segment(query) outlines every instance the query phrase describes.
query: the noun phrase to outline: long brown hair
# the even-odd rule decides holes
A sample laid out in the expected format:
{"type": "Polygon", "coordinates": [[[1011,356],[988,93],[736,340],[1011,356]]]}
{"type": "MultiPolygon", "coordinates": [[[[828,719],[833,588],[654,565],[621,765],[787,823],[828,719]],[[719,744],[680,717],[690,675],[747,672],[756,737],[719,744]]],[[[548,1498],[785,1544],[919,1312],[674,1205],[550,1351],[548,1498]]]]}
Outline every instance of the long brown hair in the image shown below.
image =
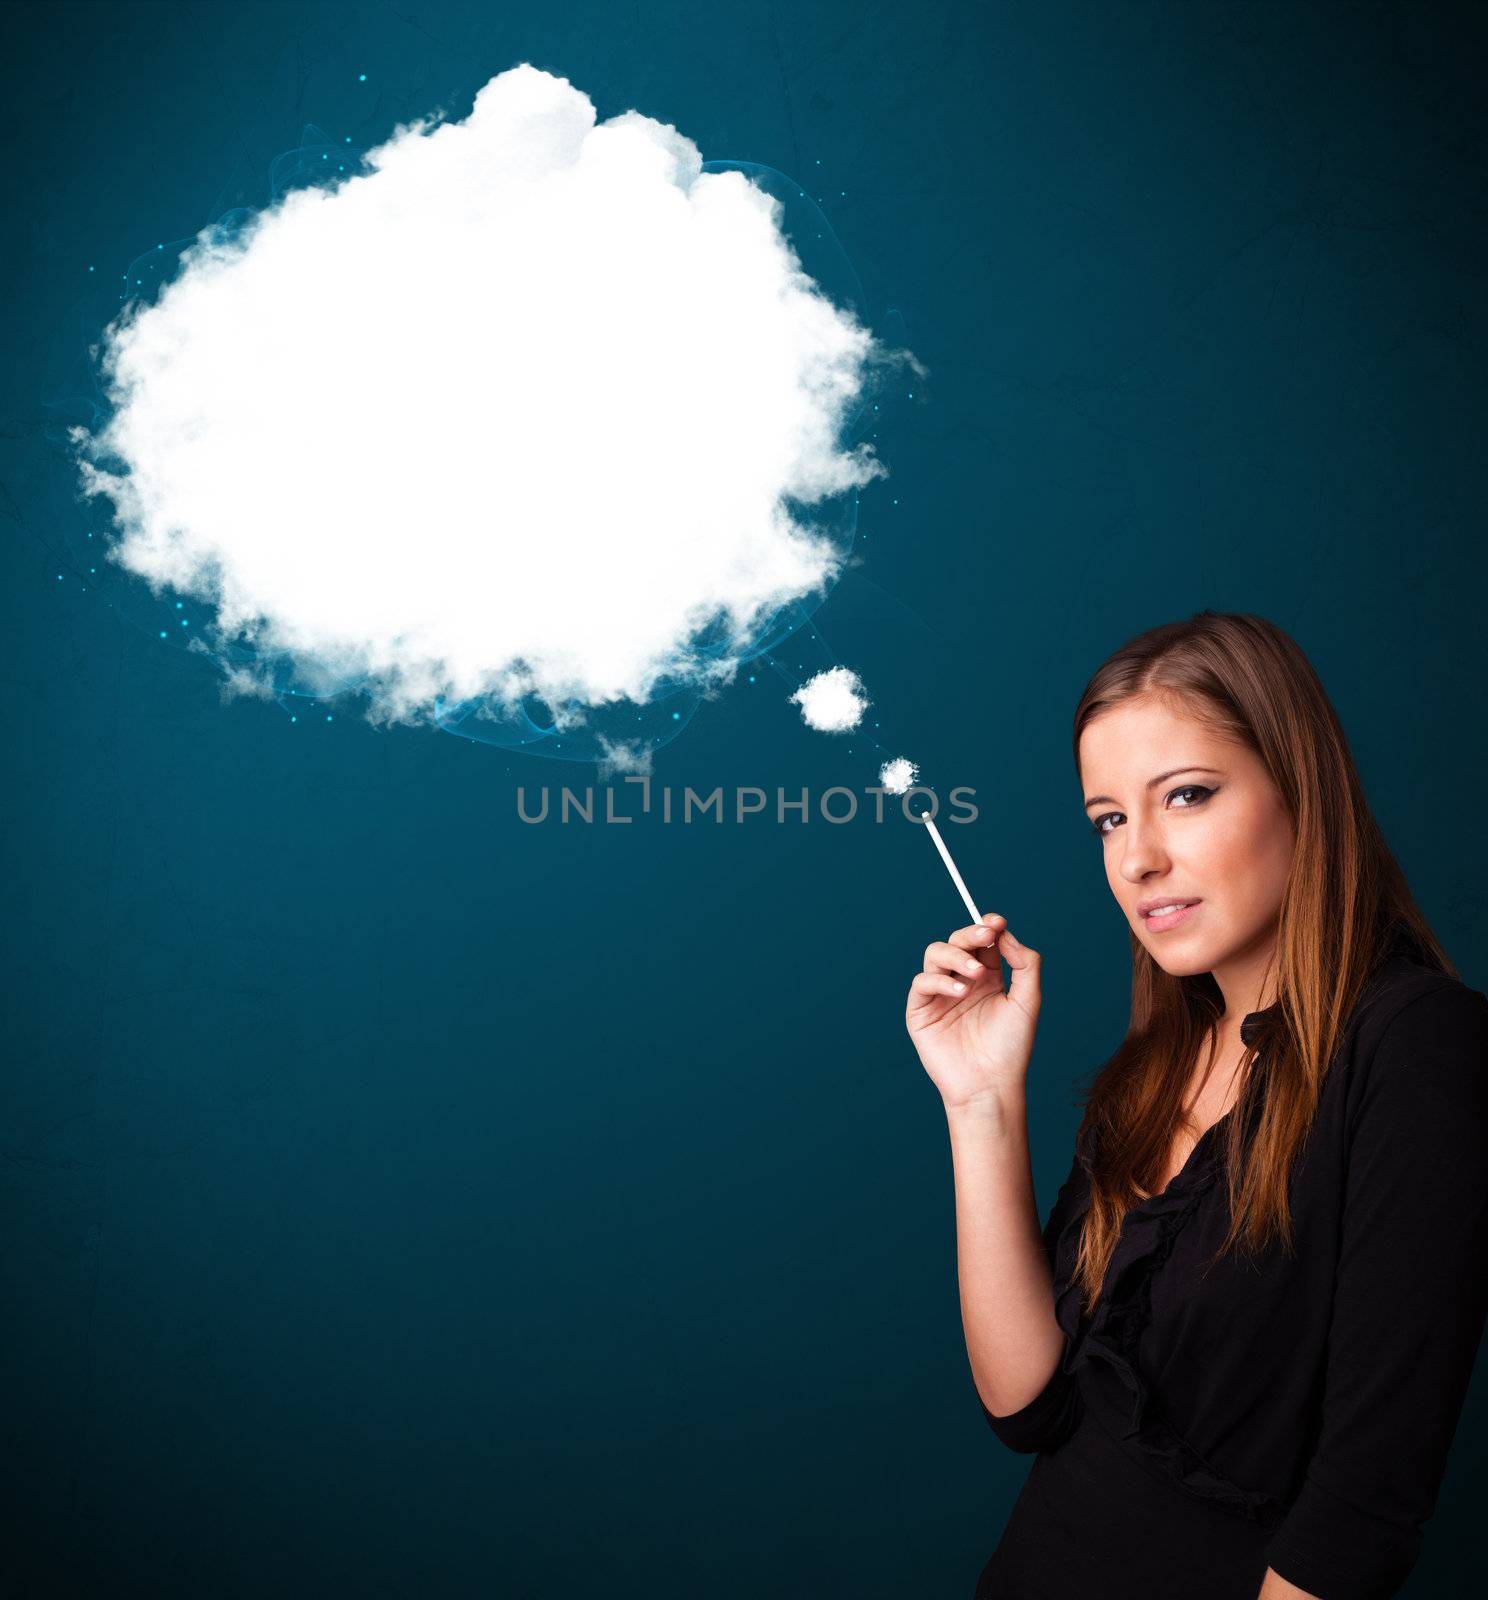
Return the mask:
{"type": "MultiPolygon", "coordinates": [[[[1454,978],[1458,974],[1429,928],[1366,802],[1345,733],[1316,673],[1295,640],[1259,615],[1204,612],[1146,631],[1118,649],[1095,673],[1081,697],[1073,725],[1077,775],[1081,732],[1095,717],[1126,701],[1155,695],[1256,754],[1271,778],[1295,829],[1295,851],[1282,899],[1276,943],[1268,970],[1277,1000],[1264,1010],[1261,1036],[1249,1041],[1238,1071],[1240,1087],[1224,1144],[1232,1223],[1218,1255],[1238,1245],[1254,1251],[1277,1239],[1292,1248],[1288,1172],[1313,1120],[1326,1070],[1370,974],[1393,948],[1454,978]]],[[[1224,999],[1211,973],[1178,977],[1165,972],[1132,932],[1132,1012],[1127,1036],[1089,1085],[1077,1142],[1089,1173],[1091,1195],[1075,1271],[1087,1309],[1093,1308],[1127,1211],[1152,1193],[1185,1117],[1181,1106],[1201,1047],[1213,1058],[1224,999]]]]}

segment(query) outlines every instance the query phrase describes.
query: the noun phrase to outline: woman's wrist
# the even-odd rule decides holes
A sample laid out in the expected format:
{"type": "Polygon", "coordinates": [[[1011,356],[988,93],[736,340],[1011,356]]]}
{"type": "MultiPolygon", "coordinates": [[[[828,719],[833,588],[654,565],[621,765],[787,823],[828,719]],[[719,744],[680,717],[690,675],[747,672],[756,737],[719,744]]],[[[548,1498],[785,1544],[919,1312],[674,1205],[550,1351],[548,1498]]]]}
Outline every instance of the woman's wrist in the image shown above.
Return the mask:
{"type": "Polygon", "coordinates": [[[1010,1132],[1026,1132],[1026,1093],[1020,1087],[989,1090],[962,1102],[942,1102],[953,1135],[962,1130],[977,1133],[991,1132],[1002,1136],[1010,1132]]]}

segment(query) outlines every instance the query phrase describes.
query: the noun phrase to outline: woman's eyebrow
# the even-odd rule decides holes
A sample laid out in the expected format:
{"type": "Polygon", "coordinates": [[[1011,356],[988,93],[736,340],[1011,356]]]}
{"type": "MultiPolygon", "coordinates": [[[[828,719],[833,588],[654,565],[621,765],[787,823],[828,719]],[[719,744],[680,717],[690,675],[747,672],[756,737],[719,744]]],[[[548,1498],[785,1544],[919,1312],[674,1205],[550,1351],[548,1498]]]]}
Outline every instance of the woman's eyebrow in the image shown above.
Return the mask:
{"type": "MultiPolygon", "coordinates": [[[[1220,770],[1199,766],[1187,766],[1161,773],[1149,780],[1146,786],[1149,789],[1170,778],[1188,772],[1202,772],[1220,775],[1220,770]]],[[[1099,795],[1086,798],[1084,804],[1087,809],[1092,805],[1106,803],[1119,803],[1110,795],[1099,795]]]]}

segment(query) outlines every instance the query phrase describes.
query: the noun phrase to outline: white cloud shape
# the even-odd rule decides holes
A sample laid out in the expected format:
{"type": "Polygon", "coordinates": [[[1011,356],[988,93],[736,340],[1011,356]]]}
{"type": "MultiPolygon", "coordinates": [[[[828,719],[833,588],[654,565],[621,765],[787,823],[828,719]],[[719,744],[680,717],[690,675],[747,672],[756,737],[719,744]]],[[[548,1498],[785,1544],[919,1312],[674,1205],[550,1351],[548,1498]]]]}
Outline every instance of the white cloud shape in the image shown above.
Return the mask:
{"type": "Polygon", "coordinates": [[[884,473],[868,444],[843,449],[840,437],[881,347],[807,277],[779,223],[780,204],[738,172],[702,173],[700,150],[673,127],[631,111],[597,124],[594,104],[566,80],[522,64],[486,83],[465,120],[416,122],[367,154],[365,171],[328,188],[296,189],[231,240],[204,229],[154,304],[129,307],[106,333],[101,357],[113,413],[95,435],[74,429],[85,494],[110,497],[119,531],[113,557],[142,578],[217,606],[216,641],[249,640],[258,658],[287,657],[309,685],[360,684],[384,719],[427,717],[437,700],[645,701],[662,676],[726,681],[755,630],[780,606],[830,587],[841,557],[796,511],[884,473]],[[722,621],[724,646],[694,651],[694,634],[722,621]]]}
{"type": "Polygon", "coordinates": [[[611,740],[598,733],[596,739],[600,752],[596,765],[596,777],[602,783],[617,775],[649,776],[652,771],[653,748],[642,741],[611,740]]]}
{"type": "Polygon", "coordinates": [[[803,719],[812,728],[826,732],[847,732],[857,727],[864,712],[871,703],[861,680],[851,669],[840,666],[816,674],[790,696],[790,702],[799,705],[803,719]]]}

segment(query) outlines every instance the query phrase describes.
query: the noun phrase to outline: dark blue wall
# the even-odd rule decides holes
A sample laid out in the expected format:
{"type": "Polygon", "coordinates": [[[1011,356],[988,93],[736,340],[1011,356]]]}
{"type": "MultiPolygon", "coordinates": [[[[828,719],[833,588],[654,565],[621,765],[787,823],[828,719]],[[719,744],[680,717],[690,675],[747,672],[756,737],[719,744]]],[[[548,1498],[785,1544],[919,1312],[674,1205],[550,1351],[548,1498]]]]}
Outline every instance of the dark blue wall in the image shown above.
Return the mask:
{"type": "MultiPolygon", "coordinates": [[[[31,1596],[883,1597],[969,1595],[1029,1463],[1003,1452],[983,1424],[961,1345],[945,1120],[902,1029],[903,995],[925,944],[965,918],[926,841],[907,825],[523,826],[515,785],[594,781],[592,772],[348,716],[294,724],[271,702],[221,703],[207,667],[123,620],[64,564],[73,505],[47,412],[91,263],[103,272],[265,194],[269,163],[311,123],[365,145],[524,58],[573,78],[607,116],[632,106],[678,125],[710,157],[758,160],[817,186],[873,307],[894,308],[931,379],[879,437],[894,477],[863,493],[864,567],[817,618],[824,637],[876,692],[885,742],[978,794],[981,818],[950,833],[975,892],[1045,954],[1046,1003],[1031,1096],[1041,1206],[1066,1168],[1078,1085],[1123,1032],[1127,938],[1082,815],[1067,743],[1076,694],[1104,654],[1135,631],[1206,606],[1267,614],[1303,643],[1337,703],[1386,833],[1467,981],[1488,981],[1488,920],[1481,863],[1485,317],[1481,21],[1444,7],[1299,4],[397,4],[18,4],[0,10],[4,353],[0,425],[7,1011],[1,1118],[4,1592],[31,1596]]],[[[868,760],[803,727],[775,678],[710,703],[658,760],[656,781],[682,787],[866,784],[868,760]]],[[[1488,1401],[1477,1383],[1411,1596],[1446,1595],[1479,1546],[1488,1401]]]]}

